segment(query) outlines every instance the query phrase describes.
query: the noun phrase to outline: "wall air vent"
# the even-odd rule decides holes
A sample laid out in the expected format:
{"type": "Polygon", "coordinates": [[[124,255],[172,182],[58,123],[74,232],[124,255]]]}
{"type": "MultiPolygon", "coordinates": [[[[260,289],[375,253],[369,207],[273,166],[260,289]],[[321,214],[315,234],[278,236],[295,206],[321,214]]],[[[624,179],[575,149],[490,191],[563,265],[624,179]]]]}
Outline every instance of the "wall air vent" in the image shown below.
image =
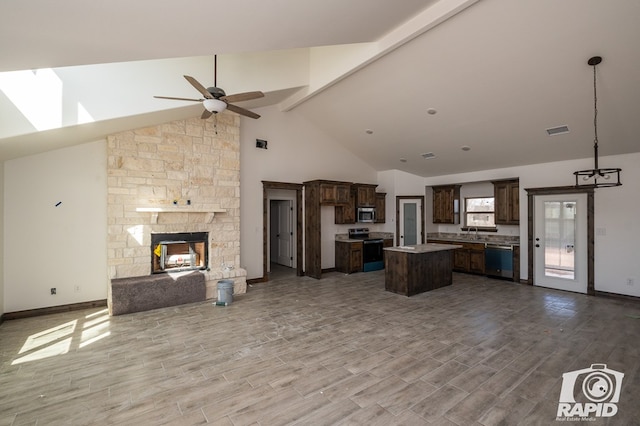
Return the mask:
{"type": "Polygon", "coordinates": [[[434,153],[432,152],[427,152],[429,153],[424,153],[420,155],[425,159],[431,159],[436,157],[434,153]]]}
{"type": "Polygon", "coordinates": [[[550,136],[567,133],[569,132],[569,130],[568,126],[565,125],[546,129],[547,134],[550,136]]]}

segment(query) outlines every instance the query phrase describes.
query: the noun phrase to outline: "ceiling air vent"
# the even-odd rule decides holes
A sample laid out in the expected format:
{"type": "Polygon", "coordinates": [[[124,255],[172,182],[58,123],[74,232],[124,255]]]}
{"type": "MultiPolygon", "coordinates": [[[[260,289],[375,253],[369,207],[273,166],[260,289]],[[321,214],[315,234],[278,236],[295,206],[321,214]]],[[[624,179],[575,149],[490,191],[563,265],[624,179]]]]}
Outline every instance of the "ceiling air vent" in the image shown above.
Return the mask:
{"type": "Polygon", "coordinates": [[[567,133],[569,132],[568,126],[565,125],[552,128],[546,129],[547,134],[550,136],[567,133]]]}
{"type": "Polygon", "coordinates": [[[430,159],[435,158],[435,154],[432,152],[427,152],[429,153],[424,153],[420,155],[425,159],[430,159]]]}

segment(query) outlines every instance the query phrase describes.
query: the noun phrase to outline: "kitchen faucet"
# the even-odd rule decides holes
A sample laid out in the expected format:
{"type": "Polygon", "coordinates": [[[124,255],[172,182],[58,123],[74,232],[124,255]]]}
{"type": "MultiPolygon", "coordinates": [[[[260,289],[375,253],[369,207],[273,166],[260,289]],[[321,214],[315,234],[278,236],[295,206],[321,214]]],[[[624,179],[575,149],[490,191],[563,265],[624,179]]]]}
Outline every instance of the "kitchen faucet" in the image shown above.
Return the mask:
{"type": "Polygon", "coordinates": [[[468,236],[470,232],[473,227],[475,230],[475,234],[473,239],[476,240],[478,239],[478,228],[477,226],[471,227],[467,227],[467,234],[468,236]]]}

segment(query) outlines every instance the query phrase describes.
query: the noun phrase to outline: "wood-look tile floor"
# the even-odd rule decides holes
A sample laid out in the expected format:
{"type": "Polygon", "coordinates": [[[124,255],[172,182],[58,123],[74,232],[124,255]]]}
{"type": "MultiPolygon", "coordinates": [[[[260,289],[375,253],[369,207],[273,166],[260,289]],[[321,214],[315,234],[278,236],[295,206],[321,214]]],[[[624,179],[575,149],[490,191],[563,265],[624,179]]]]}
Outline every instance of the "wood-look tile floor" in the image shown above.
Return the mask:
{"type": "Polygon", "coordinates": [[[210,423],[218,425],[486,425],[557,425],[556,414],[563,373],[602,363],[625,374],[617,414],[588,424],[640,425],[640,303],[561,292],[455,273],[452,286],[409,298],[384,291],[384,272],[351,274],[327,273],[322,280],[276,274],[269,283],[250,286],[246,295],[236,295],[233,305],[218,308],[207,302],[109,318],[103,309],[94,309],[4,322],[0,327],[0,425],[82,425],[105,424],[142,425],[185,425],[210,423]]]}

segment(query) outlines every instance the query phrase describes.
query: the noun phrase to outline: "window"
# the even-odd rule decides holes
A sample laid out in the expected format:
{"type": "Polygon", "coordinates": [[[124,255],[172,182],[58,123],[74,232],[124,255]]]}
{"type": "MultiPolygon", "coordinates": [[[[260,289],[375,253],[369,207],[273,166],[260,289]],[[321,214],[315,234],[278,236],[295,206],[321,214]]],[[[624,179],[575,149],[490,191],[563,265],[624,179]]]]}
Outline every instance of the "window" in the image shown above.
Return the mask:
{"type": "Polygon", "coordinates": [[[495,228],[494,197],[471,197],[469,198],[465,198],[465,225],[468,229],[470,227],[485,228],[495,228]]]}

